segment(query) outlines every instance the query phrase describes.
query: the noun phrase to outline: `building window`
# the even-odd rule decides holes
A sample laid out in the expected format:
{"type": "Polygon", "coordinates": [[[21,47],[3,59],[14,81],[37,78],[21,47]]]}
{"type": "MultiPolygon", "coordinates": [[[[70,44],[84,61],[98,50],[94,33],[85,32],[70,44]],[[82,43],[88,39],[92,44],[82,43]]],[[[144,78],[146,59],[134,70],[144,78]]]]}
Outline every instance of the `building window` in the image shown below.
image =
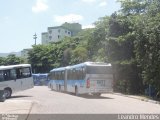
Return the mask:
{"type": "Polygon", "coordinates": [[[60,33],[60,29],[58,29],[59,34],[60,33]]]}
{"type": "Polygon", "coordinates": [[[53,33],[52,32],[52,30],[49,30],[49,34],[53,33]]]}
{"type": "Polygon", "coordinates": [[[58,35],[58,40],[60,37],[60,35],[58,35]]]}
{"type": "Polygon", "coordinates": [[[52,38],[52,36],[49,36],[50,41],[52,38]]]}
{"type": "Polygon", "coordinates": [[[67,33],[70,34],[70,32],[67,33]]]}

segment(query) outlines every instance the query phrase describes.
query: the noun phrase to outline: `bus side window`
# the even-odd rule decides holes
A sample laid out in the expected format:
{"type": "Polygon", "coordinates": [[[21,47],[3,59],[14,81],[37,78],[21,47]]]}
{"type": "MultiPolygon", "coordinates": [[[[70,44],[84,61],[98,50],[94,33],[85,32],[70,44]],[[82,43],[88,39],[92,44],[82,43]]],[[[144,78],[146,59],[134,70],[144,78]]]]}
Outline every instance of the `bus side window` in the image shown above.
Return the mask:
{"type": "Polygon", "coordinates": [[[3,76],[4,74],[4,78],[5,82],[7,80],[9,80],[9,70],[5,70],[3,76]]]}
{"type": "Polygon", "coordinates": [[[76,70],[77,76],[77,80],[81,80],[81,74],[80,71],[81,73],[80,69],[82,68],[77,68],[76,70]]]}
{"type": "Polygon", "coordinates": [[[56,77],[56,73],[54,71],[52,74],[52,81],[54,79],[55,81],[56,77]]]}
{"type": "Polygon", "coordinates": [[[82,67],[82,75],[83,79],[85,79],[86,71],[86,67],[82,67]]]}
{"type": "Polygon", "coordinates": [[[4,81],[3,71],[0,71],[0,82],[3,81],[4,81]]]}
{"type": "Polygon", "coordinates": [[[67,80],[70,80],[70,70],[67,70],[67,80]]]}
{"type": "Polygon", "coordinates": [[[55,74],[55,80],[58,80],[58,75],[56,71],[55,74]]]}
{"type": "Polygon", "coordinates": [[[80,79],[84,79],[83,76],[83,68],[81,66],[80,71],[80,79]]]}
{"type": "Polygon", "coordinates": [[[31,77],[31,72],[30,68],[26,67],[27,68],[23,68],[20,73],[21,77],[24,78],[31,77]]]}
{"type": "Polygon", "coordinates": [[[21,70],[20,69],[16,69],[16,78],[19,79],[21,78],[21,70]]]}
{"type": "Polygon", "coordinates": [[[65,74],[63,70],[61,73],[61,80],[64,80],[65,77],[64,76],[65,74]]]}
{"type": "Polygon", "coordinates": [[[16,78],[16,71],[17,70],[13,69],[11,70],[10,71],[10,79],[15,80],[16,78]]]}
{"type": "Polygon", "coordinates": [[[8,81],[9,80],[15,80],[16,78],[16,73],[14,69],[10,69],[12,70],[4,70],[3,74],[4,80],[8,81]]]}

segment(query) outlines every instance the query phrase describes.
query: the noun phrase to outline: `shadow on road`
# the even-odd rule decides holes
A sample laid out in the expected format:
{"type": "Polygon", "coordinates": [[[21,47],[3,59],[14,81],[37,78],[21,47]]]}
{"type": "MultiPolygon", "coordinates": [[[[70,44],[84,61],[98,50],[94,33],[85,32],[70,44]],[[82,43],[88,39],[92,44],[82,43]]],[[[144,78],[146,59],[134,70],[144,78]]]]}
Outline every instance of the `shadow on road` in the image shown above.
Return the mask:
{"type": "Polygon", "coordinates": [[[97,96],[85,94],[86,95],[79,95],[76,97],[81,97],[87,99],[115,99],[113,98],[101,96],[97,96]]]}
{"type": "Polygon", "coordinates": [[[82,94],[76,95],[73,93],[69,93],[61,92],[63,93],[74,96],[83,98],[88,99],[113,99],[115,98],[101,96],[96,96],[88,94],[82,94]]]}
{"type": "Polygon", "coordinates": [[[21,95],[17,95],[15,96],[11,96],[10,99],[19,98],[29,97],[33,97],[34,96],[29,96],[21,95]]]}
{"type": "Polygon", "coordinates": [[[113,99],[115,98],[101,96],[96,96],[87,94],[83,94],[75,95],[75,93],[66,92],[62,91],[60,92],[55,90],[51,90],[49,91],[59,92],[57,93],[62,93],[74,96],[83,98],[88,99],[113,99]]]}

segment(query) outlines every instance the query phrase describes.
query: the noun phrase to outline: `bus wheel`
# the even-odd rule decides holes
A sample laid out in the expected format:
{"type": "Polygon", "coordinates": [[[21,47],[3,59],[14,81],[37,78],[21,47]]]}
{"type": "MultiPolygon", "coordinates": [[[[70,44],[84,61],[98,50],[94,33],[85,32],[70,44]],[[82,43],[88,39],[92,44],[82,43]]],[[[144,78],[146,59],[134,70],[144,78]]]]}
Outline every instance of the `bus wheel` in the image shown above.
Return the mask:
{"type": "Polygon", "coordinates": [[[4,94],[6,98],[10,98],[12,93],[11,89],[9,88],[5,88],[4,90],[4,94]]]}
{"type": "Polygon", "coordinates": [[[56,86],[56,91],[60,90],[59,89],[58,87],[59,87],[57,83],[56,86]]]}
{"type": "Polygon", "coordinates": [[[61,93],[61,85],[59,85],[59,90],[61,93]]]}
{"type": "Polygon", "coordinates": [[[93,93],[93,96],[97,96],[97,97],[101,96],[101,93],[93,93]]]}
{"type": "Polygon", "coordinates": [[[53,85],[50,86],[52,87],[50,87],[53,92],[53,85]]]}
{"type": "Polygon", "coordinates": [[[75,86],[75,95],[78,96],[78,88],[79,87],[75,86]]]}

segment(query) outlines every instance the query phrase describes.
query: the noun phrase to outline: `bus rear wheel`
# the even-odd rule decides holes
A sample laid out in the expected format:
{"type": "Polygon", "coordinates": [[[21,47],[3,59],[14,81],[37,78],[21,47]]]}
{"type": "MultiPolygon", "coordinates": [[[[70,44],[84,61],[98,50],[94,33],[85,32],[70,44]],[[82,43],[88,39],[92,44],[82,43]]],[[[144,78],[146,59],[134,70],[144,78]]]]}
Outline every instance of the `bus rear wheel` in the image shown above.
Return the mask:
{"type": "Polygon", "coordinates": [[[101,93],[93,93],[93,97],[94,96],[98,97],[101,96],[101,93]]]}
{"type": "Polygon", "coordinates": [[[4,95],[6,98],[10,98],[12,93],[11,89],[10,88],[6,88],[5,90],[4,88],[4,95]]]}
{"type": "Polygon", "coordinates": [[[75,95],[78,96],[78,88],[79,87],[75,86],[75,95]]]}
{"type": "Polygon", "coordinates": [[[61,85],[59,83],[59,92],[61,92],[61,85]]]}
{"type": "Polygon", "coordinates": [[[53,85],[50,86],[52,87],[50,87],[53,92],[53,85]]]}

